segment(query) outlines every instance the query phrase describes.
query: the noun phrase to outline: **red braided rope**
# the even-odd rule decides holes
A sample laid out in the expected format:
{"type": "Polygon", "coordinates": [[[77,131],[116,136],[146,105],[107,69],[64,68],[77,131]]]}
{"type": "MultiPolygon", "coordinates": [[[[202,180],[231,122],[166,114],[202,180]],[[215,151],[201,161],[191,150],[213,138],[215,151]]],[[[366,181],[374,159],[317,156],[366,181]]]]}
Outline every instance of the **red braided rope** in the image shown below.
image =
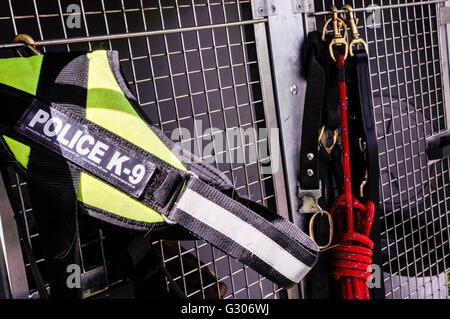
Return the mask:
{"type": "MultiPolygon", "coordinates": [[[[335,225],[336,237],[335,242],[341,244],[332,249],[332,272],[336,279],[341,281],[342,299],[370,299],[367,283],[367,279],[371,276],[371,271],[369,268],[372,262],[372,255],[373,243],[369,236],[374,216],[375,207],[373,203],[369,201],[364,205],[360,203],[352,196],[350,166],[349,140],[348,135],[347,110],[346,83],[344,79],[340,79],[338,82],[340,101],[341,129],[343,149],[343,164],[345,188],[345,193],[338,198],[330,210],[335,225]]],[[[344,73],[345,63],[345,57],[340,53],[337,57],[337,65],[344,73]]]]}

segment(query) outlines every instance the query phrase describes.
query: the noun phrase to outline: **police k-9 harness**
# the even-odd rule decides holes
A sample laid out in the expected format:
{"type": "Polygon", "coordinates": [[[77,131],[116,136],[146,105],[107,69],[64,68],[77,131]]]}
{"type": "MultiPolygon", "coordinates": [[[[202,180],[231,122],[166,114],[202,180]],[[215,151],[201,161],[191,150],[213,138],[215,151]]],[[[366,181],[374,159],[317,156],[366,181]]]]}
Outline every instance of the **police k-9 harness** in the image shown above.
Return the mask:
{"type": "MultiPolygon", "coordinates": [[[[114,51],[96,51],[88,53],[53,53],[25,58],[0,59],[0,100],[4,111],[0,121],[2,153],[4,158],[26,176],[32,204],[44,242],[49,246],[47,253],[50,260],[57,259],[60,264],[74,252],[77,212],[81,211],[102,221],[129,229],[153,233],[162,238],[171,238],[170,234],[186,232],[204,240],[247,265],[281,286],[289,286],[299,282],[314,265],[318,255],[318,248],[314,241],[293,224],[260,205],[238,195],[225,175],[183,151],[150,122],[127,87],[119,69],[118,54],[114,51]]],[[[63,266],[56,266],[55,275],[67,276],[63,266]]]]}
{"type": "MultiPolygon", "coordinates": [[[[346,22],[339,17],[336,6],[332,7],[333,16],[326,22],[323,32],[314,31],[309,34],[302,50],[302,58],[307,81],[302,132],[299,190],[301,202],[300,213],[315,213],[310,220],[310,234],[320,242],[324,242],[323,249],[330,247],[329,251],[322,253],[318,263],[309,276],[311,298],[329,298],[338,294],[347,299],[365,299],[370,297],[366,282],[371,273],[369,267],[372,263],[373,235],[379,233],[375,209],[379,200],[378,189],[379,172],[378,161],[378,151],[370,89],[367,49],[367,44],[361,39],[357,29],[358,22],[351,7],[347,5],[342,8],[348,12],[346,22]],[[332,274],[341,283],[341,287],[333,291],[328,274],[332,274]],[[348,23],[353,35],[350,45],[347,41],[347,27],[348,23]],[[333,25],[333,34],[327,38],[326,31],[328,25],[333,25]],[[358,45],[364,45],[364,50],[352,50],[358,45]],[[332,132],[327,142],[325,131],[332,132]],[[376,226],[370,232],[375,219],[376,226]],[[337,136],[340,129],[341,139],[337,136]],[[360,182],[352,184],[352,180],[360,182]]],[[[379,263],[379,253],[374,259],[379,263]]],[[[376,240],[376,252],[380,249],[376,240]]]]}

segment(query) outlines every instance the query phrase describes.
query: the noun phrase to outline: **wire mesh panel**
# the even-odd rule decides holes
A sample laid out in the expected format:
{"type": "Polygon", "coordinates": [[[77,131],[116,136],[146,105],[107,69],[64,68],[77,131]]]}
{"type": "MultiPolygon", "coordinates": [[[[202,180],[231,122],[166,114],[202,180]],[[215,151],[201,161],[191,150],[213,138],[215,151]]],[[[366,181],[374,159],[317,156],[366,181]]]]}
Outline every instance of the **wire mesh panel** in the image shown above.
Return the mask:
{"type": "MultiPolygon", "coordinates": [[[[270,174],[261,174],[261,167],[270,162],[270,156],[259,152],[261,146],[267,144],[267,136],[260,136],[255,139],[238,139],[238,143],[230,143],[227,134],[236,130],[258,129],[266,126],[253,25],[246,23],[252,19],[250,1],[194,0],[77,1],[73,0],[47,1],[32,0],[16,2],[3,0],[0,4],[0,42],[9,43],[17,33],[27,33],[37,40],[68,38],[135,32],[178,29],[182,28],[189,31],[177,32],[164,32],[150,36],[58,45],[38,48],[45,52],[105,49],[118,50],[122,69],[130,87],[144,111],[167,135],[207,161],[213,164],[230,178],[238,192],[275,210],[276,206],[274,183],[270,174]],[[214,26],[235,22],[234,26],[218,27],[214,26]],[[185,128],[190,134],[178,134],[185,128]],[[223,150],[216,145],[225,145],[223,150]],[[256,158],[248,154],[259,154],[256,158]]],[[[164,262],[188,297],[199,298],[215,297],[232,298],[279,298],[284,291],[257,273],[202,241],[182,242],[159,241],[154,244],[160,247],[164,262]]],[[[83,275],[88,283],[85,297],[127,281],[108,253],[114,250],[105,231],[86,223],[79,223],[83,275]]],[[[39,233],[35,225],[25,182],[15,172],[10,171],[9,180],[20,210],[26,218],[28,236],[45,279],[45,265],[39,246],[39,233]]],[[[31,294],[35,291],[28,264],[26,265],[31,294]]],[[[1,50],[0,57],[14,56],[14,50],[1,50]]]]}
{"type": "MultiPolygon", "coordinates": [[[[441,69],[441,61],[439,37],[438,4],[423,4],[424,1],[396,0],[366,1],[346,1],[355,8],[371,8],[376,10],[356,13],[360,21],[359,31],[369,44],[370,74],[380,160],[380,214],[382,229],[381,233],[385,290],[386,298],[449,298],[446,276],[450,269],[449,221],[450,217],[449,202],[450,191],[448,158],[432,163],[427,160],[426,149],[426,139],[447,130],[444,101],[443,72],[449,72],[441,69]],[[411,5],[397,7],[406,3],[411,5]]],[[[315,1],[315,11],[326,11],[333,3],[339,8],[343,5],[343,1],[315,1]]],[[[324,17],[316,17],[318,29],[323,26],[324,17]]]]}

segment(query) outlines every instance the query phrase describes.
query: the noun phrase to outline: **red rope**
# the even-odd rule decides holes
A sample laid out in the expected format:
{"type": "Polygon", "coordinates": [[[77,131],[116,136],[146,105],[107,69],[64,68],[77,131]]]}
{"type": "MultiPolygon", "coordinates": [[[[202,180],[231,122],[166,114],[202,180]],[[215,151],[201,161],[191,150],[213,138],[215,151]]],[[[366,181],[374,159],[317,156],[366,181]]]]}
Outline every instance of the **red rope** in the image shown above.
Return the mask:
{"type": "MultiPolygon", "coordinates": [[[[343,75],[338,82],[340,101],[341,129],[343,149],[343,164],[345,188],[345,193],[338,198],[330,210],[335,226],[336,237],[335,242],[340,244],[332,249],[332,272],[336,279],[341,282],[342,298],[347,299],[370,299],[367,283],[367,279],[371,276],[371,271],[369,268],[372,262],[372,255],[373,243],[369,236],[373,220],[375,208],[373,203],[369,201],[364,205],[358,202],[352,195],[351,184],[350,161],[347,114],[347,108],[346,85],[343,75]]],[[[337,66],[340,71],[344,73],[345,63],[345,57],[340,53],[337,57],[337,66]]]]}

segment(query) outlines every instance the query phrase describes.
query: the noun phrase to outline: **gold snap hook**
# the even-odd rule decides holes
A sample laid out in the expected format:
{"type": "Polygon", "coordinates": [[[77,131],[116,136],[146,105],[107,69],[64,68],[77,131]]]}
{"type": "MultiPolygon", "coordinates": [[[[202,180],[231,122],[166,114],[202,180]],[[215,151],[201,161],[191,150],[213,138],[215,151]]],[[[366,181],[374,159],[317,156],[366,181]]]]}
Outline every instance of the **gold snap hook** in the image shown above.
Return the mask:
{"type": "MultiPolygon", "coordinates": [[[[36,49],[34,40],[30,35],[26,34],[19,34],[14,38],[13,42],[16,43],[24,43],[27,47],[32,53],[31,55],[41,55],[42,53],[38,50],[36,49]]],[[[19,48],[16,48],[16,50],[17,54],[21,57],[24,57],[19,48]]]]}
{"type": "Polygon", "coordinates": [[[368,46],[366,42],[360,37],[357,26],[360,20],[356,18],[352,6],[348,4],[347,4],[342,7],[342,10],[346,10],[348,12],[348,16],[347,23],[349,24],[352,34],[352,38],[353,38],[350,42],[349,46],[350,56],[354,56],[353,48],[354,46],[363,45],[364,48],[368,55],[369,51],[368,46]]]}
{"type": "Polygon", "coordinates": [[[332,13],[332,17],[327,20],[324,26],[322,33],[322,40],[326,42],[326,32],[329,24],[332,22],[333,26],[333,37],[329,45],[329,52],[332,59],[336,62],[334,51],[334,46],[344,46],[344,59],[346,59],[348,55],[349,50],[349,46],[347,42],[347,26],[343,19],[339,18],[338,13],[337,7],[333,5],[331,8],[332,13]],[[344,31],[344,35],[341,34],[341,29],[345,30],[344,31]]]}
{"type": "Polygon", "coordinates": [[[368,170],[366,167],[365,171],[364,176],[360,185],[360,197],[363,198],[364,198],[365,193],[364,190],[368,182],[368,170]]]}

